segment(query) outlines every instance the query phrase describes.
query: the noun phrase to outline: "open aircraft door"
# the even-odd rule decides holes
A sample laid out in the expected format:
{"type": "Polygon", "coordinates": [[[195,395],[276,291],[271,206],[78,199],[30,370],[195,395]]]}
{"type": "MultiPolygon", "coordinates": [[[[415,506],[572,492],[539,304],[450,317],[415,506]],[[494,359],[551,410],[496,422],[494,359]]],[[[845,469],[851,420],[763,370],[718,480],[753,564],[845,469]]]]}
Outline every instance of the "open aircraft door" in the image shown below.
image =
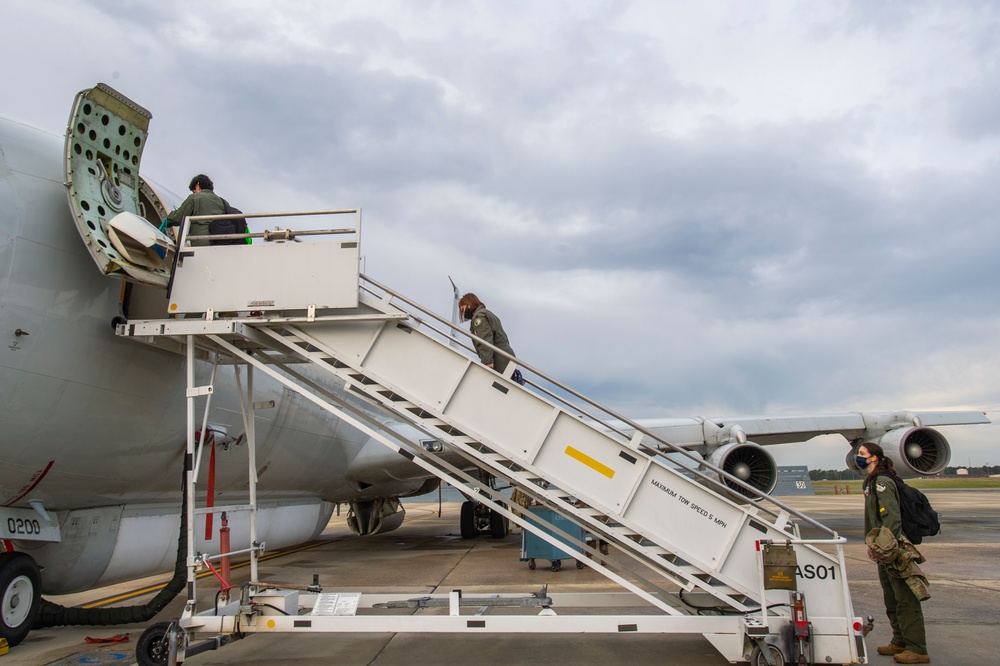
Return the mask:
{"type": "Polygon", "coordinates": [[[68,125],[64,152],[65,173],[70,209],[83,240],[102,273],[132,282],[165,288],[169,280],[175,249],[174,239],[157,230],[168,211],[159,196],[139,175],[139,166],[151,116],[149,112],[101,82],[95,87],[81,92],[76,96],[68,125]]]}

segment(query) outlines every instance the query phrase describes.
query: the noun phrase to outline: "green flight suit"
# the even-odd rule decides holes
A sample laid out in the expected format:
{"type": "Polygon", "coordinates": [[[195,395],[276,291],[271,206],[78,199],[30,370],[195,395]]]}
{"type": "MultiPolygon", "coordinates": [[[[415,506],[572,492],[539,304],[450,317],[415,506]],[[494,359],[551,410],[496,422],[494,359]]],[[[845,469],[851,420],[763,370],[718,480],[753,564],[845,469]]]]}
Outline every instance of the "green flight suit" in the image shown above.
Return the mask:
{"type": "MultiPolygon", "coordinates": [[[[890,575],[885,566],[878,563],[878,573],[888,618],[893,632],[891,642],[916,653],[927,654],[926,635],[921,603],[904,579],[890,575]]],[[[880,475],[864,485],[865,505],[865,532],[884,526],[899,540],[905,538],[903,533],[898,493],[895,482],[888,475],[880,475]]]]}
{"type": "MultiPolygon", "coordinates": [[[[209,189],[191,193],[179,207],[167,216],[167,226],[178,226],[182,224],[185,217],[191,216],[225,214],[225,207],[222,198],[209,189]]],[[[189,232],[189,236],[192,246],[206,246],[210,244],[207,238],[197,238],[210,236],[209,221],[202,220],[192,222],[189,232]]]]}
{"type": "MultiPolygon", "coordinates": [[[[507,336],[498,317],[481,305],[473,314],[471,322],[471,332],[476,336],[513,356],[514,352],[511,347],[507,336]]],[[[474,346],[483,364],[492,364],[497,372],[503,373],[509,362],[508,358],[498,354],[478,340],[473,339],[474,346]]]]}

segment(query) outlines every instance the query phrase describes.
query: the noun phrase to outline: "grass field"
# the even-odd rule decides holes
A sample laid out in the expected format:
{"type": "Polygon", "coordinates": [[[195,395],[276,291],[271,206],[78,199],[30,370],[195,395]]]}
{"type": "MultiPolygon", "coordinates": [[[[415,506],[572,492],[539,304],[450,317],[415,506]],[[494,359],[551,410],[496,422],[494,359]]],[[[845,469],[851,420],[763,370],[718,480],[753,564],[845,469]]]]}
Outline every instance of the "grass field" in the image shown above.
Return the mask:
{"type": "MultiPolygon", "coordinates": [[[[907,484],[922,490],[945,489],[981,489],[1000,488],[1000,478],[959,478],[955,477],[941,478],[928,477],[926,478],[906,479],[907,484]]],[[[862,479],[846,481],[813,481],[812,484],[817,494],[834,494],[836,487],[842,494],[849,486],[849,492],[853,494],[862,492],[862,479]]]]}

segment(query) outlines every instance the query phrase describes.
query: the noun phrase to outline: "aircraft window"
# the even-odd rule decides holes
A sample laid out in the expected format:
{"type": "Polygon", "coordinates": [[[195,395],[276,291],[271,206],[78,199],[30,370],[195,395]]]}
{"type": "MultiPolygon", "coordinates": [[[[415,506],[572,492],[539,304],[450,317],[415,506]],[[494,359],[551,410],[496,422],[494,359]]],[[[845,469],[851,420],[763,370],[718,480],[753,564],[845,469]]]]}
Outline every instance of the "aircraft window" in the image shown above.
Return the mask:
{"type": "Polygon", "coordinates": [[[101,121],[103,125],[107,126],[109,123],[109,117],[106,113],[104,116],[103,114],[101,121]]]}
{"type": "Polygon", "coordinates": [[[141,145],[141,141],[140,137],[136,136],[134,140],[134,144],[137,148],[141,145]]]}
{"type": "Polygon", "coordinates": [[[129,160],[130,158],[130,154],[128,150],[125,150],[123,154],[124,159],[129,160]]]}
{"type": "Polygon", "coordinates": [[[103,206],[99,204],[98,208],[98,212],[101,216],[105,216],[106,212],[103,206]]]}
{"type": "Polygon", "coordinates": [[[94,156],[92,151],[88,149],[86,152],[86,158],[89,160],[93,160],[94,156]]]}
{"type": "Polygon", "coordinates": [[[107,244],[103,241],[104,240],[98,239],[97,243],[103,247],[103,248],[107,248],[107,244]]]}
{"type": "Polygon", "coordinates": [[[74,150],[78,155],[82,154],[82,147],[77,143],[75,144],[74,145],[74,150]]]}
{"type": "Polygon", "coordinates": [[[85,104],[83,108],[84,114],[88,115],[92,112],[92,108],[90,104],[85,104]]]}
{"type": "Polygon", "coordinates": [[[87,134],[92,141],[96,141],[97,137],[97,134],[95,130],[89,130],[91,131],[87,134]]]}
{"type": "Polygon", "coordinates": [[[110,149],[111,143],[109,139],[105,138],[103,142],[103,144],[106,149],[110,149]]]}
{"type": "Polygon", "coordinates": [[[77,129],[80,134],[83,134],[86,130],[85,124],[81,122],[81,123],[78,124],[78,128],[77,129]]]}
{"type": "Polygon", "coordinates": [[[125,125],[120,125],[118,130],[120,135],[121,136],[125,136],[127,129],[125,125]]]}
{"type": "Polygon", "coordinates": [[[82,201],[81,202],[81,206],[85,211],[89,211],[90,209],[90,205],[88,201],[84,200],[82,201]]]}
{"type": "Polygon", "coordinates": [[[87,223],[88,225],[91,229],[92,230],[96,231],[96,227],[95,225],[92,221],[88,220],[87,223]]]}
{"type": "Polygon", "coordinates": [[[115,150],[116,155],[120,155],[121,153],[121,149],[120,145],[117,145],[116,143],[115,150]]]}

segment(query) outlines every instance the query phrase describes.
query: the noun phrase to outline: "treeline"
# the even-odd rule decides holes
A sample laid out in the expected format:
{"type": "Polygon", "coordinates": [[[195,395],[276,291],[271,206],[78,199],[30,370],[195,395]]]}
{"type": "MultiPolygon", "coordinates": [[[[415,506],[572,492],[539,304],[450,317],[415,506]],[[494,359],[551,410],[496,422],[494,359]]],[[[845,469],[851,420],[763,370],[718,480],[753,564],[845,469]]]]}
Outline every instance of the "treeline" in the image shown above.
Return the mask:
{"type": "MultiPolygon", "coordinates": [[[[849,469],[841,470],[809,470],[809,476],[811,481],[824,480],[833,480],[837,481],[850,480],[856,480],[862,477],[860,474],[849,469]]],[[[996,474],[1000,474],[1000,465],[984,465],[977,467],[963,467],[949,466],[942,472],[940,476],[956,476],[958,468],[967,470],[969,476],[988,476],[996,474]]]]}

